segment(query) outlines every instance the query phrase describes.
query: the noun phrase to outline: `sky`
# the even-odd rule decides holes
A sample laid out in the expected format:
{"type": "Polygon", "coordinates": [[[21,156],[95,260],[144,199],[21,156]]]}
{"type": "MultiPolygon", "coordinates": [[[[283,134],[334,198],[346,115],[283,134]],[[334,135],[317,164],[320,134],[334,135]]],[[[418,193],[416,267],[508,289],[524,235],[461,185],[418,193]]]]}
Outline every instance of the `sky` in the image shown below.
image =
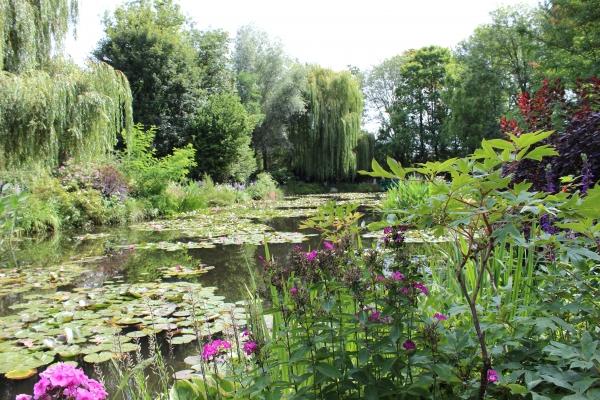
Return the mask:
{"type": "MultiPolygon", "coordinates": [[[[301,62],[313,63],[339,70],[351,65],[366,69],[408,49],[435,44],[452,48],[471,34],[476,26],[489,21],[489,12],[500,6],[518,4],[537,5],[540,0],[311,0],[294,1],[284,0],[179,0],[182,10],[200,30],[215,28],[224,29],[233,37],[238,28],[247,24],[252,24],[282,42],[287,53],[301,62]]],[[[102,18],[107,11],[112,12],[124,0],[80,0],[80,13],[76,39],[71,37],[66,41],[65,50],[76,62],[82,64],[103,36],[102,18]]]]}

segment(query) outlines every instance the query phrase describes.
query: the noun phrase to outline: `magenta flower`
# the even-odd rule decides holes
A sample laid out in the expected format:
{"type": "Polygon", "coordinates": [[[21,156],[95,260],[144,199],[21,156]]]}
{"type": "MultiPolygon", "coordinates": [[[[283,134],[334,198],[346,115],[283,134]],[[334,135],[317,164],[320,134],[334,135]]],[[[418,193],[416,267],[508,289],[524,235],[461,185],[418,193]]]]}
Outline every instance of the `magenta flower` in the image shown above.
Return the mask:
{"type": "Polygon", "coordinates": [[[489,369],[487,372],[487,379],[489,383],[493,383],[498,381],[499,380],[499,376],[496,370],[492,369],[489,369]]]}
{"type": "Polygon", "coordinates": [[[416,282],[412,285],[423,294],[426,295],[428,295],[429,291],[425,285],[419,282],[416,282]]]}
{"type": "Polygon", "coordinates": [[[381,312],[380,312],[376,310],[369,314],[368,319],[371,322],[380,322],[381,318],[381,312]]]}
{"type": "Polygon", "coordinates": [[[104,400],[109,396],[101,382],[88,378],[82,370],[66,363],[58,363],[47,368],[44,372],[40,373],[40,380],[34,385],[33,396],[22,394],[17,396],[16,400],[44,400],[52,398],[66,398],[76,400],[104,400]]]}
{"type": "Polygon", "coordinates": [[[298,288],[294,286],[295,287],[290,288],[290,295],[292,296],[296,296],[298,293],[298,288]]]}
{"type": "Polygon", "coordinates": [[[402,345],[405,350],[410,351],[416,349],[416,344],[411,340],[406,340],[402,345]]]}
{"type": "Polygon", "coordinates": [[[248,341],[243,344],[243,351],[249,356],[258,352],[258,344],[254,341],[248,341]]]}
{"type": "Polygon", "coordinates": [[[313,250],[305,254],[305,257],[308,262],[312,262],[317,258],[318,254],[317,250],[313,250]]]}
{"type": "Polygon", "coordinates": [[[386,235],[388,235],[392,233],[393,232],[393,228],[390,226],[383,228],[383,233],[386,235]]]}
{"type": "Polygon", "coordinates": [[[396,271],[391,274],[391,279],[395,281],[401,281],[405,279],[405,275],[398,271],[396,271]]]}
{"type": "Polygon", "coordinates": [[[221,354],[225,352],[226,350],[231,348],[231,344],[228,341],[217,339],[211,342],[207,343],[203,346],[202,353],[202,357],[206,362],[221,354]]]}
{"type": "Polygon", "coordinates": [[[433,317],[439,321],[443,321],[448,319],[449,318],[445,315],[438,312],[436,312],[433,317]]]}
{"type": "Polygon", "coordinates": [[[323,246],[326,250],[332,251],[335,250],[335,247],[333,243],[328,241],[324,241],[323,246]]]}

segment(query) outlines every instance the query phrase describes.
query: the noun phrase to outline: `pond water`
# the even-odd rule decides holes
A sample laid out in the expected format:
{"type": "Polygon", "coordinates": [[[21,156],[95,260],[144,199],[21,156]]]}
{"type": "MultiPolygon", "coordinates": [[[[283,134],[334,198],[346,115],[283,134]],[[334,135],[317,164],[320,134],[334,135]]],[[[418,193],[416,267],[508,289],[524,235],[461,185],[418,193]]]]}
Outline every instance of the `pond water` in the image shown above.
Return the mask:
{"type": "MultiPolygon", "coordinates": [[[[25,377],[35,368],[42,371],[47,364],[64,359],[75,360],[93,376],[100,368],[94,368],[82,359],[101,361],[115,351],[107,337],[129,333],[127,352],[139,345],[144,353],[147,341],[139,331],[147,333],[150,328],[164,340],[168,332],[183,333],[180,345],[165,346],[166,359],[175,371],[186,367],[182,359],[198,352],[197,344],[184,339],[189,336],[189,303],[194,301],[195,292],[201,299],[203,306],[199,313],[205,316],[222,313],[236,302],[244,299],[251,272],[259,275],[263,269],[257,258],[264,253],[263,241],[267,241],[272,255],[278,259],[284,259],[295,245],[314,248],[319,245],[319,237],[313,232],[299,230],[300,223],[320,205],[328,201],[360,203],[365,214],[378,199],[378,194],[337,194],[331,195],[291,197],[281,201],[215,209],[174,219],[141,223],[124,228],[105,228],[85,233],[58,236],[42,241],[25,240],[19,243],[14,254],[5,254],[0,265],[0,373],[25,377]],[[155,311],[151,325],[142,299],[149,297],[155,311]]],[[[11,399],[18,393],[30,393],[37,379],[35,375],[25,379],[8,379],[3,375],[0,379],[0,400],[11,399]]],[[[209,329],[220,330],[218,318],[209,329]]]]}

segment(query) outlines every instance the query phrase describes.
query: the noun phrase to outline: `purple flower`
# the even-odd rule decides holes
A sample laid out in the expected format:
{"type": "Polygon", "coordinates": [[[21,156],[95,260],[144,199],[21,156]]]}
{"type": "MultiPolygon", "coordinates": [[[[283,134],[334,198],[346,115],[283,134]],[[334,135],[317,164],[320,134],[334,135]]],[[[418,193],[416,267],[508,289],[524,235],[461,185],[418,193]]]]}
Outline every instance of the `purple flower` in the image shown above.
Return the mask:
{"type": "Polygon", "coordinates": [[[202,353],[202,358],[206,361],[213,359],[216,356],[222,353],[231,348],[231,344],[228,341],[217,339],[211,342],[207,343],[203,346],[202,353]]]}
{"type": "Polygon", "coordinates": [[[558,227],[554,226],[552,217],[548,214],[543,214],[540,218],[540,225],[543,231],[551,235],[558,233],[558,227]]]}
{"type": "Polygon", "coordinates": [[[20,394],[16,396],[15,400],[32,400],[32,396],[24,394],[20,394]]]}
{"type": "Polygon", "coordinates": [[[445,315],[438,312],[436,312],[433,317],[433,318],[438,320],[439,321],[443,321],[448,319],[449,318],[445,315]]]}
{"type": "Polygon", "coordinates": [[[398,271],[396,271],[391,274],[391,279],[395,281],[401,281],[405,279],[405,275],[398,271]]]}
{"type": "Polygon", "coordinates": [[[410,351],[416,349],[416,344],[411,340],[406,340],[402,345],[405,350],[410,351]]]}
{"type": "Polygon", "coordinates": [[[412,285],[423,294],[426,295],[428,295],[429,291],[427,287],[423,284],[419,282],[416,282],[412,285]]]}
{"type": "Polygon", "coordinates": [[[326,250],[332,251],[335,250],[335,247],[333,243],[328,241],[324,241],[323,246],[326,250]]]}
{"type": "Polygon", "coordinates": [[[383,282],[387,279],[382,275],[378,275],[375,277],[375,281],[378,282],[383,282]]]}
{"type": "Polygon", "coordinates": [[[290,295],[292,296],[296,296],[298,293],[298,288],[294,286],[295,287],[290,288],[290,295]]]}
{"type": "Polygon", "coordinates": [[[308,262],[312,262],[317,258],[318,254],[317,250],[313,250],[305,254],[305,257],[308,262]]]}
{"type": "Polygon", "coordinates": [[[403,287],[400,289],[402,294],[407,295],[411,294],[410,293],[410,289],[407,287],[403,287]]]}
{"type": "Polygon", "coordinates": [[[499,376],[496,370],[492,369],[489,369],[487,372],[487,379],[489,383],[493,383],[498,381],[499,380],[499,376]]]}
{"type": "Polygon", "coordinates": [[[254,341],[248,341],[243,344],[243,351],[249,356],[258,352],[258,344],[254,341]]]}
{"type": "Polygon", "coordinates": [[[380,322],[381,318],[381,312],[380,312],[376,310],[374,311],[373,311],[369,314],[368,319],[371,322],[380,322]]]}
{"type": "Polygon", "coordinates": [[[383,228],[383,233],[386,235],[388,235],[392,233],[393,232],[393,228],[390,226],[383,228]]]}

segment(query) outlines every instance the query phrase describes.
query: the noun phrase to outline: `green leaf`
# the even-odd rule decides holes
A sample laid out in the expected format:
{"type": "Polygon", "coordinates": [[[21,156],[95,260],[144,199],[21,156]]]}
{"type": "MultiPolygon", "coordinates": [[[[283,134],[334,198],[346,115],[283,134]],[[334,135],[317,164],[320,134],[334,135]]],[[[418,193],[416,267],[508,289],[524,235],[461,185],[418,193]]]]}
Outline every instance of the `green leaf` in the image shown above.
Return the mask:
{"type": "Polygon", "coordinates": [[[545,145],[537,147],[523,157],[525,159],[530,159],[534,160],[539,161],[544,157],[549,156],[557,156],[558,152],[552,147],[548,145],[545,145]]]}
{"type": "Polygon", "coordinates": [[[342,377],[342,375],[340,371],[336,368],[328,364],[321,363],[316,365],[316,369],[324,375],[329,378],[334,379],[338,379],[342,377]]]}
{"type": "Polygon", "coordinates": [[[517,384],[507,384],[509,385],[505,385],[510,389],[511,393],[512,394],[516,394],[520,395],[527,394],[528,392],[527,388],[521,385],[517,384]]]}

